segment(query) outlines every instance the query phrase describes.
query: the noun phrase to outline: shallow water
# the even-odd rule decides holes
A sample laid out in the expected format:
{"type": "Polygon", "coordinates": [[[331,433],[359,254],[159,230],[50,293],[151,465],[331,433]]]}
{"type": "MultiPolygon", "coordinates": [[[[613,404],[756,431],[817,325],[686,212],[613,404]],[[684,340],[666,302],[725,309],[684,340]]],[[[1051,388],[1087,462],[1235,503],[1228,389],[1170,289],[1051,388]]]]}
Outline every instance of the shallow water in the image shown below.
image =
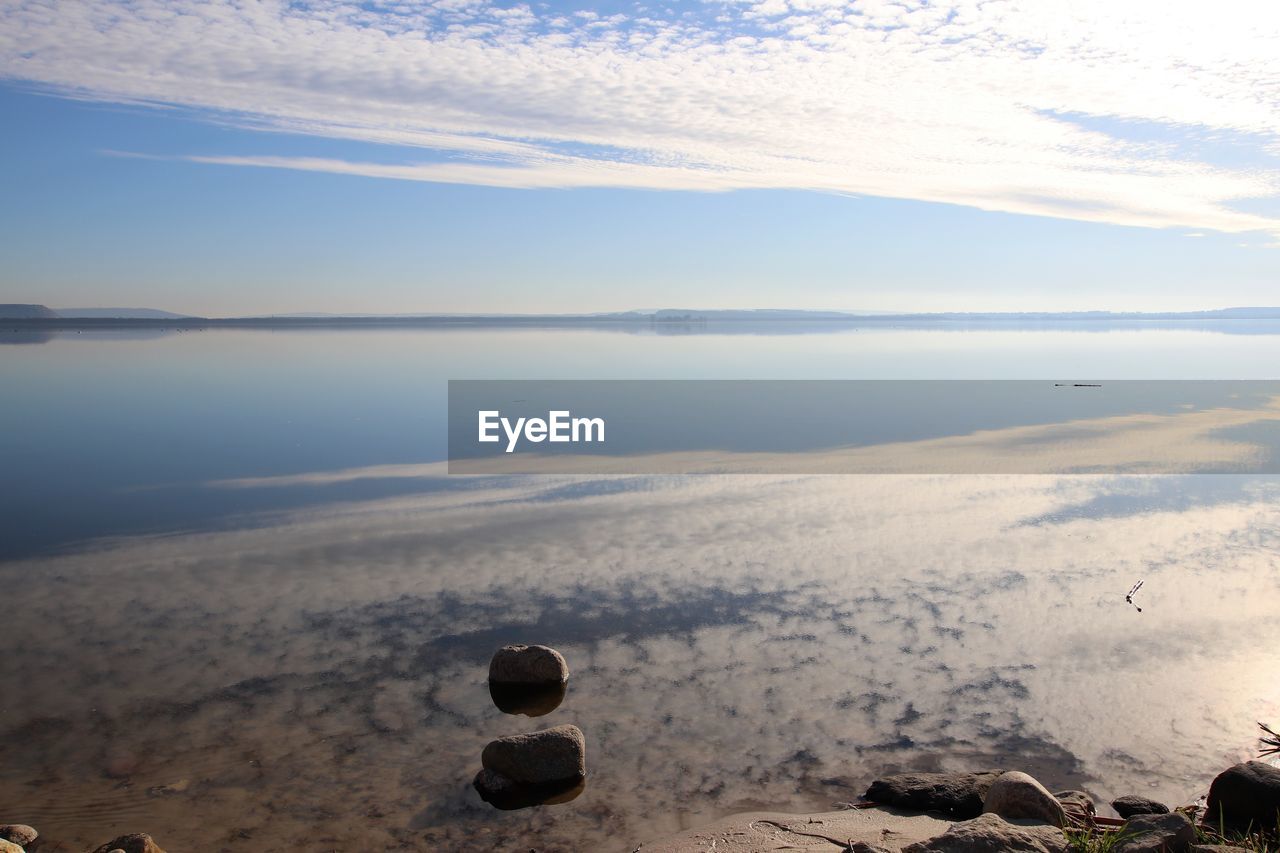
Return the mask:
{"type": "Polygon", "coordinates": [[[618,850],[703,820],[756,807],[815,811],[855,798],[876,774],[903,768],[1006,766],[1031,770],[1052,788],[1082,787],[1103,798],[1134,792],[1178,802],[1194,799],[1216,772],[1254,748],[1254,720],[1277,719],[1278,480],[1264,477],[820,476],[448,478],[442,471],[445,378],[533,377],[1272,378],[1280,336],[1203,331],[863,331],[747,336],[510,331],[212,332],[137,338],[80,336],[3,349],[5,503],[6,650],[0,658],[0,820],[29,822],[73,851],[143,829],[171,850],[483,849],[618,850]],[[489,808],[468,785],[490,738],[569,721],[587,733],[590,779],[573,802],[507,813],[489,808]],[[545,718],[508,717],[493,707],[484,681],[489,654],[502,643],[554,644],[574,671],[564,703],[545,718]],[[1142,577],[1141,614],[1123,604],[1123,592],[1142,577]]]}

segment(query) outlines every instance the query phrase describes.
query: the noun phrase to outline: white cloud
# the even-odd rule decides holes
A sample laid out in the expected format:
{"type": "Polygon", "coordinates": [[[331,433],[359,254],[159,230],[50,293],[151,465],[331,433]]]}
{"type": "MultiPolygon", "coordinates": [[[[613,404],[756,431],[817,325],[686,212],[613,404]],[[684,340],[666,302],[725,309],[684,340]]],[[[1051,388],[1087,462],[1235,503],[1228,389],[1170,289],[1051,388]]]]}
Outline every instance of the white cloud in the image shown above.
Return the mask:
{"type": "Polygon", "coordinates": [[[183,105],[213,110],[250,126],[450,152],[444,161],[390,164],[307,157],[224,157],[215,152],[190,152],[205,162],[266,166],[406,179],[521,187],[631,187],[702,190],[780,187],[946,202],[986,209],[1138,226],[1280,233],[1278,219],[1237,210],[1232,202],[1280,195],[1280,170],[1215,165],[1178,152],[1176,143],[1189,129],[1257,138],[1260,157],[1280,144],[1280,84],[1268,70],[1280,49],[1280,7],[1243,3],[1136,3],[1021,4],[1007,0],[942,4],[781,0],[733,4],[665,19],[553,13],[534,7],[502,8],[482,0],[387,5],[374,10],[332,1],[308,4],[83,0],[75,3],[0,3],[0,75],[83,97],[183,105]],[[1135,120],[1166,129],[1168,145],[1125,140],[1065,117],[1135,120]]]}

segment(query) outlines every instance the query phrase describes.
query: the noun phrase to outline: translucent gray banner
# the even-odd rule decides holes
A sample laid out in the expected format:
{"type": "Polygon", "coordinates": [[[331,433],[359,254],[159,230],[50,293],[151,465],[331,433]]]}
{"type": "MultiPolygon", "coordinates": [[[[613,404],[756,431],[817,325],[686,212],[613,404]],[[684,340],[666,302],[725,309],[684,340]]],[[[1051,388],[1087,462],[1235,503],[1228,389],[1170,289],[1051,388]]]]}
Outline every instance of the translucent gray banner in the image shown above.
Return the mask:
{"type": "Polygon", "coordinates": [[[1265,474],[1280,473],[1280,381],[1101,381],[1079,380],[1014,381],[560,380],[454,380],[449,382],[449,473],[454,474],[636,474],[732,473],[1016,474],[1265,474]]]}

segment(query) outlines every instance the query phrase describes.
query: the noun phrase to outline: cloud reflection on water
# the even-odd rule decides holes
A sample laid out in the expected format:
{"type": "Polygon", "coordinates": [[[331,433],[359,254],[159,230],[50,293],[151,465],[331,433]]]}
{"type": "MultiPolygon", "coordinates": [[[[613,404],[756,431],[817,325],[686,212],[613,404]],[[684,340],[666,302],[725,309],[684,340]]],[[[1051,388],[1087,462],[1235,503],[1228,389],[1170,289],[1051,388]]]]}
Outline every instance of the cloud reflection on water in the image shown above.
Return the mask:
{"type": "Polygon", "coordinates": [[[1233,478],[1246,486],[1212,501],[1109,514],[1099,498],[1147,481],[1089,477],[738,477],[587,480],[549,477],[474,481],[473,488],[308,510],[259,528],[125,540],[106,550],[0,565],[7,594],[10,652],[0,664],[5,683],[25,686],[2,699],[0,800],[26,807],[14,816],[73,846],[101,843],[113,828],[147,830],[175,849],[283,850],[319,843],[400,849],[490,849],[519,843],[544,849],[628,849],[650,836],[754,805],[811,810],[853,798],[877,772],[904,767],[1019,765],[1054,786],[1187,799],[1251,743],[1253,722],[1280,710],[1274,678],[1280,527],[1275,480],[1233,478]],[[494,736],[573,721],[588,735],[589,785],[572,804],[508,813],[490,810],[469,787],[482,746],[494,736]],[[574,673],[562,706],[537,720],[502,715],[486,690],[486,661],[496,646],[517,641],[548,643],[564,652],[574,673]],[[1141,616],[1123,604],[1123,592],[1145,576],[1141,616]]]}
{"type": "MultiPolygon", "coordinates": [[[[766,401],[743,413],[683,412],[670,419],[680,426],[670,438],[676,445],[639,450],[624,441],[573,445],[557,451],[544,445],[516,452],[499,440],[477,456],[472,422],[450,424],[450,474],[685,474],[692,473],[805,474],[1085,474],[1280,473],[1280,395],[1233,394],[1230,405],[1187,402],[1181,411],[1167,412],[1145,408],[1152,403],[1132,401],[1135,410],[1124,414],[1074,413],[1062,420],[1061,413],[1042,414],[1046,421],[1027,425],[1017,421],[1036,407],[1017,383],[946,383],[926,383],[912,391],[926,397],[938,386],[1001,390],[993,399],[963,402],[993,424],[980,426],[949,409],[947,403],[934,400],[928,427],[940,434],[898,441],[899,429],[884,429],[894,419],[893,408],[874,404],[865,424],[851,423],[844,414],[821,413],[766,401]],[[750,420],[763,409],[771,415],[753,428],[768,436],[769,446],[761,449],[704,444],[706,436],[685,437],[686,422],[727,425],[750,420]],[[830,443],[811,447],[787,428],[790,423],[810,426],[815,421],[831,422],[830,443]],[[986,410],[1005,395],[1016,396],[1020,405],[1012,412],[986,410]]],[[[1139,387],[1172,383],[1121,383],[1112,395],[1138,394],[1139,387]]],[[[259,479],[239,485],[269,485],[270,481],[259,479]]],[[[848,383],[860,388],[888,383],[848,383]]],[[[668,404],[652,406],[657,411],[671,410],[668,404]]],[[[635,429],[624,416],[623,425],[635,429]]]]}

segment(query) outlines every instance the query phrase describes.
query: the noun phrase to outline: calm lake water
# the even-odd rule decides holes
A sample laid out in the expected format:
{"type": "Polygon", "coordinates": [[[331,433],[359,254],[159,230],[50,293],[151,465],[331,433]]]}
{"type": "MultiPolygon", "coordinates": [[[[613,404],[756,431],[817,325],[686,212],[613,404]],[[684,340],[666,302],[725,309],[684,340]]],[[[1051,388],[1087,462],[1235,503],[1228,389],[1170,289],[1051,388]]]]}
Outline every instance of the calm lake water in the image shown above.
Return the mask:
{"type": "Polygon", "coordinates": [[[854,799],[876,775],[899,769],[1014,767],[1031,771],[1052,788],[1082,787],[1102,799],[1134,792],[1174,802],[1192,801],[1223,766],[1253,753],[1256,720],[1279,722],[1280,478],[1249,476],[446,476],[446,379],[1279,379],[1280,325],[1224,323],[1144,328],[771,328],[648,332],[552,329],[56,333],[40,341],[0,331],[0,589],[4,589],[6,650],[0,662],[0,821],[28,822],[72,851],[130,831],[150,831],[167,850],[618,850],[726,814],[751,809],[816,810],[854,799]],[[469,787],[490,738],[572,721],[587,734],[589,779],[573,802],[505,813],[490,808],[469,787]],[[547,643],[563,651],[573,672],[565,702],[544,718],[509,717],[494,708],[484,683],[490,654],[507,642],[547,643]],[[1143,578],[1139,615],[1122,595],[1143,578]]]}

